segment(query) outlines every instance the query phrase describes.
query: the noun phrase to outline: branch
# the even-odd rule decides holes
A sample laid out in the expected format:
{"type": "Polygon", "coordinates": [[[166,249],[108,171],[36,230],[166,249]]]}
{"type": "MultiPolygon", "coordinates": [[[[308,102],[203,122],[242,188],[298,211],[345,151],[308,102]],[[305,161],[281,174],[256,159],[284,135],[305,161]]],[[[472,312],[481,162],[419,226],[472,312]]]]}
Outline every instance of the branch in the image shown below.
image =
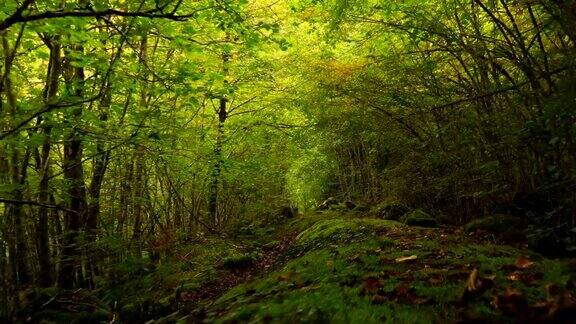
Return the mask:
{"type": "MultiPolygon", "coordinates": [[[[491,92],[475,96],[463,98],[452,102],[432,107],[432,110],[437,110],[458,105],[464,103],[492,97],[506,92],[519,90],[522,87],[530,83],[530,81],[524,81],[524,82],[508,87],[495,90],[491,92]]],[[[537,78],[538,80],[558,74],[568,70],[568,67],[562,67],[548,73],[542,75],[537,78]]]]}
{"type": "Polygon", "coordinates": [[[70,11],[48,11],[27,15],[23,15],[23,13],[30,5],[35,0],[26,0],[12,15],[0,22],[0,32],[7,29],[13,25],[19,23],[37,21],[47,19],[51,19],[69,17],[91,17],[100,18],[113,16],[124,17],[138,17],[154,19],[157,18],[178,21],[184,21],[197,15],[199,12],[213,8],[213,6],[198,9],[186,14],[180,15],[175,14],[174,10],[168,13],[164,12],[159,8],[143,11],[124,11],[110,8],[102,10],[96,11],[91,8],[82,9],[78,9],[70,11]]]}
{"type": "Polygon", "coordinates": [[[26,205],[37,206],[46,208],[51,209],[55,209],[62,210],[68,212],[77,213],[77,212],[60,205],[54,205],[46,204],[34,201],[18,200],[0,198],[0,203],[3,203],[17,205],[26,205]]]}
{"type": "Polygon", "coordinates": [[[233,113],[236,110],[241,107],[250,103],[259,97],[257,95],[234,107],[229,111],[229,114],[233,113]]]}
{"type": "Polygon", "coordinates": [[[11,135],[17,132],[23,128],[27,124],[34,119],[46,113],[48,113],[56,109],[62,108],[66,108],[71,107],[82,104],[92,102],[100,98],[102,96],[99,94],[95,96],[87,99],[81,100],[74,102],[63,103],[57,104],[48,104],[45,108],[38,111],[33,114],[22,121],[15,127],[0,134],[0,141],[11,135]]]}

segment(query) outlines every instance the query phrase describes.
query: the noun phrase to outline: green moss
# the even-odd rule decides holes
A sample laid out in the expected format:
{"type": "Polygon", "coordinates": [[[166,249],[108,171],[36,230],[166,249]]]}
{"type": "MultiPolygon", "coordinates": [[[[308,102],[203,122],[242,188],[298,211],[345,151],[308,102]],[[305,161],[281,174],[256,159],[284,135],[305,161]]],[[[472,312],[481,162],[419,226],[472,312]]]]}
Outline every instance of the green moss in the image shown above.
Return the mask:
{"type": "Polygon", "coordinates": [[[438,242],[433,234],[435,230],[413,229],[427,234],[430,239],[416,242],[390,239],[386,234],[386,229],[393,229],[400,224],[370,220],[322,220],[298,235],[296,245],[305,248],[301,254],[289,261],[280,269],[252,282],[243,284],[229,291],[214,304],[212,316],[206,321],[225,322],[280,322],[378,323],[382,322],[409,323],[454,322],[462,318],[487,320],[493,322],[511,321],[490,307],[490,290],[472,301],[463,314],[457,305],[464,288],[466,280],[473,268],[478,266],[481,276],[494,276],[497,287],[511,286],[521,290],[531,303],[545,298],[545,284],[553,282],[563,285],[568,280],[569,272],[559,261],[545,260],[536,255],[509,246],[438,242]],[[532,285],[510,281],[507,277],[508,271],[519,255],[526,255],[536,262],[531,271],[544,273],[543,280],[532,285]],[[420,305],[393,297],[399,286],[409,286],[416,296],[425,302],[420,305]],[[379,279],[377,291],[366,293],[362,288],[367,277],[379,279]],[[418,258],[412,262],[398,263],[395,258],[414,254],[418,258]],[[384,303],[373,303],[374,293],[386,296],[384,303]]]}
{"type": "Polygon", "coordinates": [[[331,219],[317,222],[297,236],[295,245],[302,250],[306,250],[312,248],[319,248],[330,244],[349,243],[355,241],[364,239],[368,233],[373,233],[376,231],[389,227],[401,226],[398,222],[372,219],[353,219],[349,220],[339,219],[331,219]]]}
{"type": "MultiPolygon", "coordinates": [[[[366,218],[354,219],[328,213],[315,216],[300,216],[283,224],[276,233],[289,233],[302,228],[292,246],[281,259],[285,264],[251,282],[243,283],[228,291],[216,301],[195,301],[187,305],[184,299],[179,301],[180,312],[176,314],[176,293],[193,293],[221,277],[223,266],[228,269],[247,267],[260,256],[258,252],[263,240],[207,238],[199,244],[178,247],[174,258],[163,260],[154,268],[138,263],[140,274],[126,270],[124,280],[106,291],[104,298],[108,304],[117,302],[122,322],[144,322],[154,317],[169,322],[190,314],[196,307],[207,314],[206,322],[261,322],[402,323],[455,322],[463,318],[502,322],[511,321],[490,307],[491,294],[499,291],[488,291],[468,304],[463,315],[457,306],[467,278],[473,268],[478,268],[482,277],[493,276],[497,287],[513,287],[519,289],[532,303],[546,299],[545,286],[551,282],[563,287],[570,278],[571,270],[561,262],[543,258],[539,255],[507,246],[487,244],[472,244],[466,237],[446,230],[409,227],[397,222],[366,218]],[[543,275],[538,282],[529,284],[508,279],[508,275],[519,255],[527,256],[535,262],[530,271],[543,275]],[[372,290],[364,289],[368,277],[375,279],[378,285],[372,290]],[[398,289],[409,288],[413,297],[396,296],[398,289]],[[416,259],[409,262],[396,262],[397,258],[414,255],[416,259]],[[381,300],[372,301],[378,295],[381,300]],[[409,299],[415,297],[419,302],[409,299]]],[[[77,314],[61,314],[57,311],[49,312],[45,316],[74,321],[77,314]]],[[[272,235],[267,238],[270,242],[284,242],[281,236],[272,235]]]]}
{"type": "Polygon", "coordinates": [[[228,269],[240,269],[245,268],[251,265],[255,260],[253,256],[249,254],[244,254],[240,255],[235,255],[228,257],[223,260],[223,266],[228,269]]]}
{"type": "Polygon", "coordinates": [[[426,227],[433,228],[438,226],[438,221],[429,214],[420,209],[417,209],[401,217],[401,221],[407,225],[412,226],[426,227]]]}

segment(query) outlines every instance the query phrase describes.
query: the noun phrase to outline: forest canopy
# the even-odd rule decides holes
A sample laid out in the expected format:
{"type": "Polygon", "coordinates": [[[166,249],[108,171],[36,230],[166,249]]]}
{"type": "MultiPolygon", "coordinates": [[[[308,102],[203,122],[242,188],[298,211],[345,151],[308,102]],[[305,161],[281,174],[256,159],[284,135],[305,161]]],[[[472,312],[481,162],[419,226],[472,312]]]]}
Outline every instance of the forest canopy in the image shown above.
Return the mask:
{"type": "MultiPolygon", "coordinates": [[[[140,322],[182,311],[184,283],[166,280],[177,262],[188,262],[186,270],[222,277],[213,264],[237,266],[246,260],[210,249],[237,249],[236,239],[250,237],[245,246],[256,265],[269,260],[256,252],[255,244],[273,234],[279,247],[289,249],[282,233],[314,228],[328,216],[382,218],[422,227],[463,228],[470,231],[494,229],[480,224],[496,220],[499,235],[546,256],[571,257],[576,247],[576,1],[572,0],[104,0],[2,0],[0,14],[0,320],[21,321],[74,291],[99,301],[91,301],[122,322],[140,322]],[[166,311],[136,310],[140,317],[130,318],[122,307],[135,304],[121,299],[113,288],[129,282],[141,284],[154,274],[166,279],[162,286],[178,290],[166,311]]],[[[372,227],[373,223],[352,222],[354,228],[372,227]]]]}

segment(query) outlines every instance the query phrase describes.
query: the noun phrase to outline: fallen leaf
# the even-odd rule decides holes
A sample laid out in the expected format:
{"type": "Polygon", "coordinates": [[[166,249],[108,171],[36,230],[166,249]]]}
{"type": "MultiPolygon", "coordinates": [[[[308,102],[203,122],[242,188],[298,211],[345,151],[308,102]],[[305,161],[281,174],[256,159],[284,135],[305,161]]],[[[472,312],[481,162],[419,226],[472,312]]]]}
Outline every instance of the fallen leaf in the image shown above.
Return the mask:
{"type": "Polygon", "coordinates": [[[491,281],[495,281],[495,280],[497,276],[495,275],[488,275],[490,276],[485,276],[484,278],[491,281]]]}
{"type": "Polygon", "coordinates": [[[461,302],[465,303],[476,297],[480,295],[488,289],[494,286],[494,280],[489,278],[485,278],[481,277],[477,268],[474,268],[468,277],[465,287],[460,300],[461,302]]]}
{"type": "Polygon", "coordinates": [[[527,273],[524,273],[522,277],[522,281],[525,285],[530,286],[534,286],[539,285],[541,281],[544,277],[543,273],[539,272],[531,272],[527,273]]]}
{"type": "Polygon", "coordinates": [[[532,262],[528,257],[523,256],[519,256],[516,261],[515,264],[515,266],[519,269],[527,269],[531,268],[534,264],[533,260],[532,262]]]}
{"type": "Polygon", "coordinates": [[[479,279],[479,274],[478,269],[474,269],[470,274],[466,283],[466,290],[472,292],[474,292],[478,290],[479,286],[481,283],[479,279]]]}
{"type": "Polygon", "coordinates": [[[377,294],[373,296],[371,302],[376,305],[380,305],[384,303],[386,301],[386,297],[385,297],[381,295],[377,294]]]}
{"type": "Polygon", "coordinates": [[[373,277],[368,277],[363,280],[361,289],[361,293],[364,294],[377,294],[382,285],[382,283],[380,279],[373,277]]]}
{"type": "Polygon", "coordinates": [[[427,298],[422,298],[417,295],[415,289],[408,286],[404,284],[398,286],[389,294],[390,298],[395,300],[400,303],[409,304],[420,305],[428,303],[431,300],[427,298]]]}
{"type": "Polygon", "coordinates": [[[334,261],[332,260],[328,260],[326,263],[327,267],[329,268],[333,268],[334,266],[334,261]]]}
{"type": "Polygon", "coordinates": [[[444,282],[444,278],[440,276],[433,276],[429,278],[429,283],[434,286],[442,284],[444,282]]]}
{"type": "Polygon", "coordinates": [[[495,309],[501,311],[505,315],[514,317],[518,322],[524,322],[531,318],[533,313],[531,309],[529,308],[528,301],[524,295],[518,290],[514,288],[506,287],[504,292],[500,295],[496,295],[493,300],[491,304],[495,309]]]}
{"type": "Polygon", "coordinates": [[[522,278],[522,274],[517,271],[510,273],[507,276],[508,279],[512,281],[520,281],[522,278]]]}
{"type": "Polygon", "coordinates": [[[565,289],[552,284],[547,286],[548,299],[549,307],[548,314],[549,318],[553,319],[559,322],[564,322],[568,319],[572,319],[576,318],[576,296],[569,291],[565,289]]]}
{"type": "Polygon", "coordinates": [[[360,257],[360,255],[356,254],[354,255],[353,255],[347,258],[347,261],[352,262],[354,262],[361,263],[362,261],[360,257]]]}
{"type": "Polygon", "coordinates": [[[279,276],[277,280],[282,282],[286,282],[290,281],[290,280],[292,276],[292,272],[288,272],[287,274],[283,274],[279,276]]]}
{"type": "Polygon", "coordinates": [[[401,257],[394,260],[398,263],[400,263],[409,262],[417,260],[418,257],[415,255],[410,255],[412,256],[401,257]]]}

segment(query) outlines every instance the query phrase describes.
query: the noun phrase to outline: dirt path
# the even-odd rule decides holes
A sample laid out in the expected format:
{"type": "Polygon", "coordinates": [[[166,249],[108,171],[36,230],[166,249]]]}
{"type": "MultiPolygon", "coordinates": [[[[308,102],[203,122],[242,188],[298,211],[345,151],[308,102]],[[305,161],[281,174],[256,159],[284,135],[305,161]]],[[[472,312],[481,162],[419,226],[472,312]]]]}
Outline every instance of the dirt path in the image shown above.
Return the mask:
{"type": "Polygon", "coordinates": [[[283,260],[282,256],[287,249],[292,245],[296,236],[296,233],[284,235],[276,245],[263,251],[263,257],[257,260],[247,267],[238,269],[228,270],[223,268],[219,268],[218,279],[207,283],[198,289],[192,292],[184,292],[180,294],[181,301],[182,305],[181,310],[188,310],[196,320],[200,322],[205,316],[205,310],[208,307],[227,291],[240,284],[251,280],[256,277],[273,269],[281,264],[283,260]]]}

